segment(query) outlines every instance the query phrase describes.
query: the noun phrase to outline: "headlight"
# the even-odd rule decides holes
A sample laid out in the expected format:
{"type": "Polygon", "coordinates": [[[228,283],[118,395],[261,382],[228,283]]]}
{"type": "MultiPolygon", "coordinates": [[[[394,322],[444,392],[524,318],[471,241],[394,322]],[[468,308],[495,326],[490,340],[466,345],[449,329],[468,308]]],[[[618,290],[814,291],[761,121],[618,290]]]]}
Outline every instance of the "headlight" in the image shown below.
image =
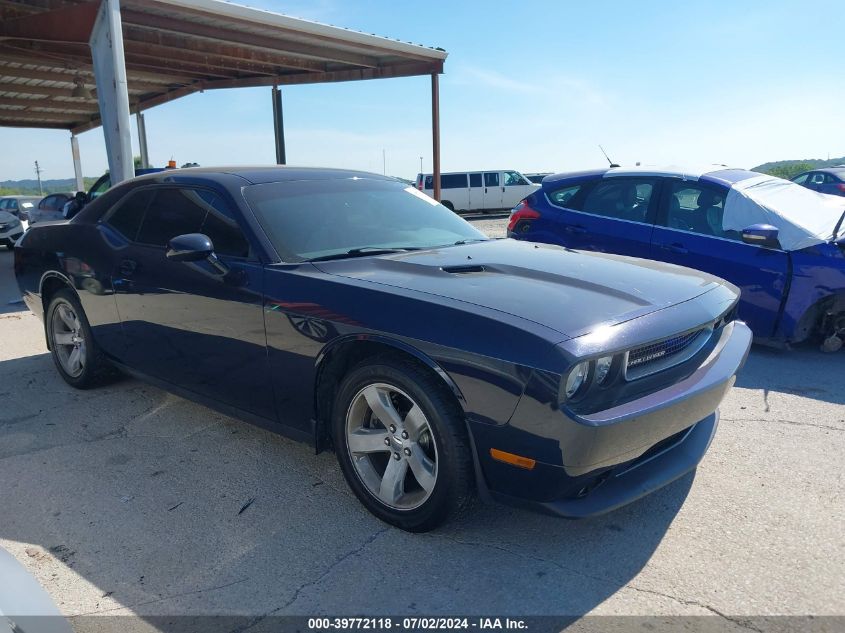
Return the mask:
{"type": "Polygon", "coordinates": [[[607,356],[598,359],[596,362],[595,373],[595,382],[600,385],[605,383],[609,374],[613,360],[613,356],[607,356]]]}
{"type": "Polygon", "coordinates": [[[575,366],[570,372],[567,377],[565,385],[565,395],[568,400],[577,394],[584,384],[589,371],[589,361],[584,361],[575,366]]]}

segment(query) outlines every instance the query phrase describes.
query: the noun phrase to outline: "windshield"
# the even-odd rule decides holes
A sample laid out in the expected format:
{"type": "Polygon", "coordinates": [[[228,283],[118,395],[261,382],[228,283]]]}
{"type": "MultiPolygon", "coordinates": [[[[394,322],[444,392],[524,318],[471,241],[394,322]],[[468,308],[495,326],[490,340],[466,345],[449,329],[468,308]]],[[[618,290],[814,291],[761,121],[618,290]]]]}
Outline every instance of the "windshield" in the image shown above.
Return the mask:
{"type": "Polygon", "coordinates": [[[451,245],[457,242],[488,239],[480,231],[426,195],[400,182],[354,178],[331,180],[305,180],[254,185],[243,188],[245,197],[271,241],[284,260],[294,262],[339,255],[362,256],[370,249],[376,255],[376,249],[421,249],[451,245]]]}
{"type": "Polygon", "coordinates": [[[722,229],[740,231],[753,224],[771,224],[779,229],[779,240],[784,251],[798,250],[832,240],[838,223],[845,210],[845,198],[815,192],[792,182],[769,176],[762,175],[734,183],[726,200],[722,229]]]}

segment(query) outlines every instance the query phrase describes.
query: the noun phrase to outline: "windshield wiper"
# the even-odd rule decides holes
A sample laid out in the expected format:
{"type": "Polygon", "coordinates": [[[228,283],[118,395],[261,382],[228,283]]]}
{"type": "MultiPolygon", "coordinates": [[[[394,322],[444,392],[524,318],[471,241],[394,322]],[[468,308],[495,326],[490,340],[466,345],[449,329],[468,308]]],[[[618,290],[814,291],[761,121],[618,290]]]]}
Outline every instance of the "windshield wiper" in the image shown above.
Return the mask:
{"type": "Polygon", "coordinates": [[[348,251],[321,256],[309,259],[306,261],[314,262],[368,256],[397,253],[420,250],[420,247],[362,247],[348,250],[348,251]]]}
{"type": "Polygon", "coordinates": [[[473,242],[485,241],[489,241],[489,238],[471,238],[469,239],[465,239],[459,240],[453,243],[453,245],[462,245],[467,244],[473,242]]]}

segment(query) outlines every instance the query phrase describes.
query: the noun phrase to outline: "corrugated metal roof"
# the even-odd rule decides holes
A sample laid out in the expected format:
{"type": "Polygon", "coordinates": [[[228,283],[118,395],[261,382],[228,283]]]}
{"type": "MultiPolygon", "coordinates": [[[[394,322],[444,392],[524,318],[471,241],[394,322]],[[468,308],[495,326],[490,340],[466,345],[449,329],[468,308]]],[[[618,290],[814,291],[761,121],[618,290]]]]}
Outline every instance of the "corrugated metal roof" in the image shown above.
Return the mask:
{"type": "MultiPolygon", "coordinates": [[[[422,75],[442,72],[446,51],[216,0],[121,0],[121,10],[131,111],[143,110],[197,91],[234,87],[287,85],[422,75]]],[[[1,0],[0,5],[0,126],[55,127],[81,132],[101,124],[96,99],[71,98],[71,92],[79,83],[96,95],[90,49],[86,40],[99,0],[1,0]]]]}

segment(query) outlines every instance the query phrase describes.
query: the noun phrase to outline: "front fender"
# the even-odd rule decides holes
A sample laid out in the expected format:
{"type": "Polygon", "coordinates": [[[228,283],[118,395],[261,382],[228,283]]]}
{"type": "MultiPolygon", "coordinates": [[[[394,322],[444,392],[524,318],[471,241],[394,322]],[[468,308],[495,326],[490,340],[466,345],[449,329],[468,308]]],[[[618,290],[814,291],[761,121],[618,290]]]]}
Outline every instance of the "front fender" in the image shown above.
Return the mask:
{"type": "Polygon", "coordinates": [[[326,359],[331,357],[333,353],[345,346],[357,342],[366,341],[390,347],[414,357],[427,366],[438,375],[449,388],[461,404],[465,405],[465,398],[460,388],[450,375],[436,361],[416,347],[404,341],[378,334],[348,334],[337,337],[325,345],[319,353],[315,361],[315,366],[318,376],[326,359]]]}

